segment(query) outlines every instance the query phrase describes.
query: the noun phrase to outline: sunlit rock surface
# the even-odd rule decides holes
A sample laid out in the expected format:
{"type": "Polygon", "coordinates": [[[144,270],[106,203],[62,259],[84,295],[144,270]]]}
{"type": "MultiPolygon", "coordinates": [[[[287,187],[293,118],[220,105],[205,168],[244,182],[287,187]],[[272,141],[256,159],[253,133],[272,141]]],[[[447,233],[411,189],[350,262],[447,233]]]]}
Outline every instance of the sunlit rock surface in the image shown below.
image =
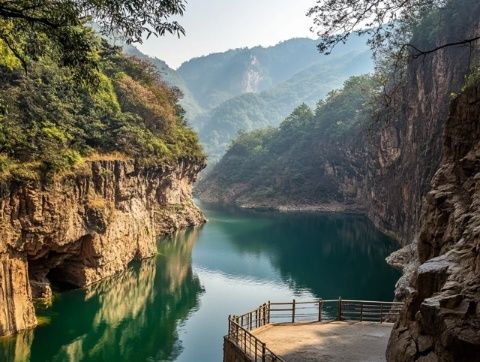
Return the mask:
{"type": "Polygon", "coordinates": [[[140,167],[132,161],[97,161],[86,163],[82,169],[46,184],[25,186],[12,183],[2,186],[0,198],[0,259],[2,263],[0,276],[0,335],[10,334],[35,325],[36,321],[31,296],[47,298],[51,296],[50,283],[83,287],[123,270],[131,261],[152,257],[156,252],[156,239],[158,235],[171,232],[183,227],[204,223],[203,213],[193,204],[191,196],[192,184],[204,164],[193,159],[182,159],[176,166],[140,167]]]}

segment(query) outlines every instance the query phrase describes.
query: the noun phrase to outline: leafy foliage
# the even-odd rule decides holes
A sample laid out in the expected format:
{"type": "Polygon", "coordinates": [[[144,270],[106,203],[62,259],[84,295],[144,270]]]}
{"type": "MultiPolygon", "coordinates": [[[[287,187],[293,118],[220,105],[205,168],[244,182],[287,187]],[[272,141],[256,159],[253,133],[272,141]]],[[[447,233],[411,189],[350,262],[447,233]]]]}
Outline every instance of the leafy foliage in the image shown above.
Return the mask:
{"type": "Polygon", "coordinates": [[[160,79],[154,67],[147,62],[135,58],[123,56],[117,48],[113,48],[98,40],[94,56],[99,59],[96,76],[98,80],[96,88],[79,84],[72,69],[60,66],[49,57],[43,57],[33,64],[28,74],[18,67],[0,66],[0,167],[4,174],[17,169],[30,169],[35,171],[56,172],[69,169],[93,153],[109,153],[118,152],[144,162],[167,163],[182,157],[204,157],[194,132],[187,126],[183,116],[183,111],[177,104],[179,94],[160,79]]]}
{"type": "Polygon", "coordinates": [[[313,17],[314,26],[311,30],[316,30],[321,39],[318,49],[322,52],[330,52],[338,43],[345,42],[348,37],[354,33],[361,34],[370,34],[369,42],[374,49],[380,49],[385,47],[396,48],[410,40],[412,28],[420,22],[426,14],[434,8],[445,6],[446,0],[358,0],[354,1],[348,0],[318,0],[316,5],[310,9],[308,15],[313,17]]]}
{"type": "Polygon", "coordinates": [[[182,15],[185,8],[185,0],[168,0],[162,1],[146,0],[0,0],[0,49],[8,49],[8,56],[17,58],[26,70],[30,63],[44,56],[49,56],[61,66],[66,66],[76,70],[77,77],[87,82],[95,81],[94,75],[98,60],[94,57],[97,40],[85,26],[87,22],[94,21],[100,26],[100,30],[105,34],[117,33],[123,36],[127,42],[141,42],[142,34],[153,35],[163,35],[167,32],[178,34],[184,34],[184,29],[175,21],[167,21],[171,15],[182,15]]]}
{"type": "Polygon", "coordinates": [[[201,114],[203,110],[201,106],[200,106],[191,92],[188,88],[185,82],[181,77],[178,72],[171,68],[162,60],[154,57],[150,57],[144,54],[135,47],[131,45],[123,44],[123,50],[125,53],[150,62],[156,69],[163,80],[171,86],[179,89],[183,95],[180,101],[181,106],[185,109],[187,119],[192,120],[200,114],[201,114]]]}

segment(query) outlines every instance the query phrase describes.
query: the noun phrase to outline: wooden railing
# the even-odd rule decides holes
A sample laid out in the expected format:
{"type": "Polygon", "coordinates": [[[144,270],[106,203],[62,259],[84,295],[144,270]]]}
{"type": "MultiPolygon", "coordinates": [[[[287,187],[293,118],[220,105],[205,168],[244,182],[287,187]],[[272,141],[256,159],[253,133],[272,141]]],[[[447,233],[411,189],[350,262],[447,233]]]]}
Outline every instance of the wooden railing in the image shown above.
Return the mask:
{"type": "Polygon", "coordinates": [[[353,300],[345,300],[341,298],[334,300],[298,301],[294,300],[287,302],[266,302],[268,319],[273,323],[287,323],[320,321],[370,321],[383,323],[384,322],[393,322],[397,319],[403,303],[390,302],[353,300]]]}
{"type": "Polygon", "coordinates": [[[252,361],[271,362],[285,362],[285,360],[278,356],[269,349],[264,342],[260,340],[246,329],[236,322],[235,319],[230,317],[229,320],[229,329],[227,338],[235,344],[242,352],[242,353],[252,361]]]}
{"type": "Polygon", "coordinates": [[[250,332],[268,324],[307,322],[338,321],[354,321],[395,322],[404,303],[354,300],[345,300],[341,298],[335,300],[326,300],[320,299],[312,301],[298,301],[294,300],[287,302],[270,302],[262,304],[257,308],[241,315],[234,315],[228,317],[228,333],[226,337],[231,341],[252,361],[278,361],[283,362],[284,360],[271,351],[264,343],[250,332]]]}

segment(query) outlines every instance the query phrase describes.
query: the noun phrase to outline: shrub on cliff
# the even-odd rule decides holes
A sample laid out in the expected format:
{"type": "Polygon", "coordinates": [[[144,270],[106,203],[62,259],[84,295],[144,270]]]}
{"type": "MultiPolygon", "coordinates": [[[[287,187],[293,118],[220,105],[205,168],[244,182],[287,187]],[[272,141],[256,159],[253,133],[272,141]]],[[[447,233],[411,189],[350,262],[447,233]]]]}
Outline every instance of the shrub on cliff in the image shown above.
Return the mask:
{"type": "MultiPolygon", "coordinates": [[[[120,49],[111,47],[91,33],[92,40],[95,44],[95,52],[90,55],[98,60],[95,72],[96,83],[85,84],[78,81],[75,71],[68,67],[62,67],[50,56],[44,56],[30,65],[27,73],[13,57],[5,59],[0,64],[0,154],[2,161],[0,172],[7,173],[22,164],[40,171],[55,172],[68,169],[93,153],[107,153],[118,152],[145,162],[168,163],[182,157],[204,157],[196,136],[184,120],[183,111],[177,103],[181,94],[164,83],[151,65],[138,59],[122,55],[120,49]]],[[[0,51],[3,43],[0,39],[0,51]]]]}

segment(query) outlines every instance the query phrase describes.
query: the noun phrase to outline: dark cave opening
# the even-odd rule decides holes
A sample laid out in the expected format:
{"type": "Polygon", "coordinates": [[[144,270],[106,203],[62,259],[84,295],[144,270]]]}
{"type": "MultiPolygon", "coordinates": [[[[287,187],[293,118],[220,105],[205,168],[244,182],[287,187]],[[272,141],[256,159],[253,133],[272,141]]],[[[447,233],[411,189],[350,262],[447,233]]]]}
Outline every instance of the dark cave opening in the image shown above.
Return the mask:
{"type": "Polygon", "coordinates": [[[46,277],[50,283],[52,289],[57,292],[70,290],[79,288],[79,286],[71,282],[68,278],[63,264],[51,269],[47,274],[46,277]]]}
{"type": "Polygon", "coordinates": [[[52,290],[57,291],[64,291],[74,289],[81,287],[83,278],[82,273],[84,266],[82,262],[82,251],[87,244],[93,238],[89,235],[85,235],[73,243],[58,248],[54,250],[44,251],[39,255],[29,257],[28,263],[29,267],[29,276],[33,298],[49,298],[52,294],[52,290]]]}

